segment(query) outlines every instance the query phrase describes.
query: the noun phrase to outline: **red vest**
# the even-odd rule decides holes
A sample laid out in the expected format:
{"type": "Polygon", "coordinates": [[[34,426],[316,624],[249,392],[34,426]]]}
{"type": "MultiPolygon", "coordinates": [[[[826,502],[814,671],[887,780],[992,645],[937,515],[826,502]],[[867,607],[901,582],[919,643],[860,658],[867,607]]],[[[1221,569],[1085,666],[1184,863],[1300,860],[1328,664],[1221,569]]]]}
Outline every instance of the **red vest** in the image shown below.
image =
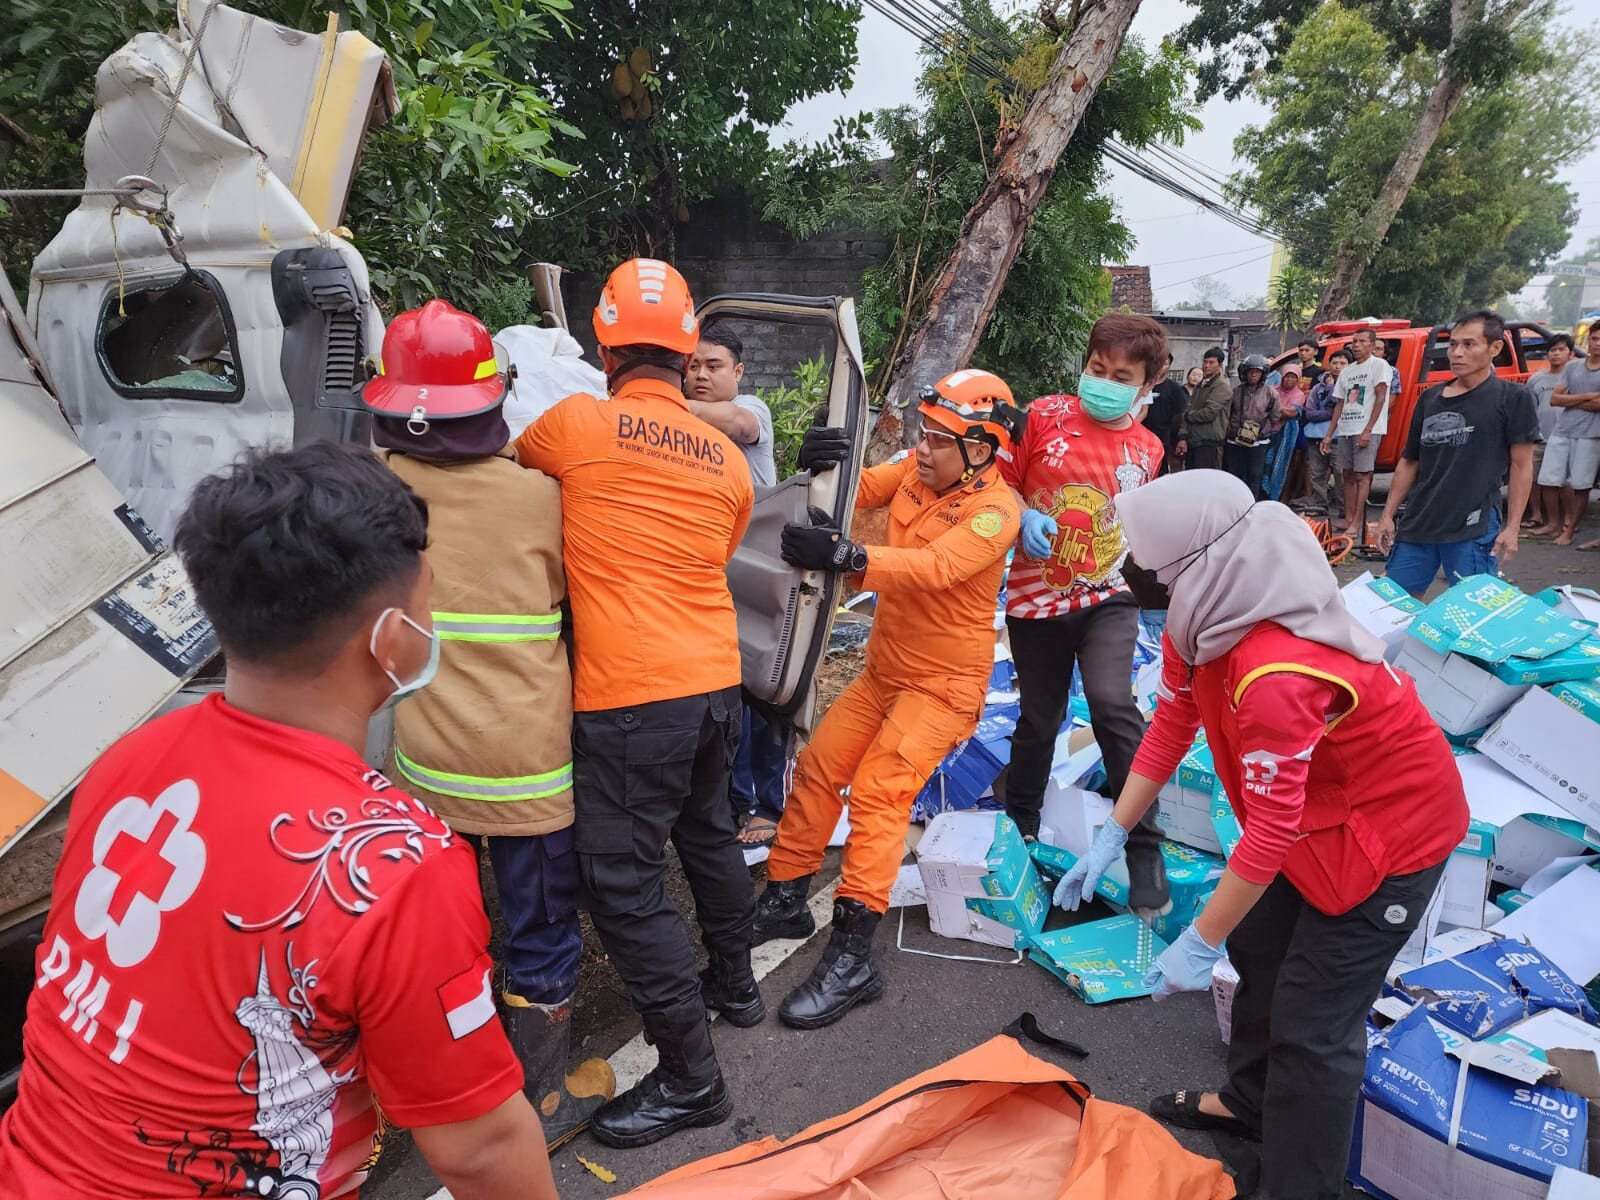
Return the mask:
{"type": "Polygon", "coordinates": [[[1370,896],[1384,878],[1424,870],[1441,862],[1458,846],[1468,827],[1469,811],[1450,747],[1417,696],[1412,680],[1381,663],[1366,663],[1345,652],[1295,636],[1277,624],[1260,623],[1225,656],[1195,668],[1191,689],[1213,751],[1215,770],[1243,827],[1249,827],[1251,799],[1245,784],[1250,765],[1242,760],[1253,749],[1242,740],[1237,707],[1248,688],[1276,672],[1292,672],[1327,681],[1346,696],[1311,755],[1299,836],[1284,862],[1283,872],[1313,907],[1332,916],[1346,912],[1370,896]]]}

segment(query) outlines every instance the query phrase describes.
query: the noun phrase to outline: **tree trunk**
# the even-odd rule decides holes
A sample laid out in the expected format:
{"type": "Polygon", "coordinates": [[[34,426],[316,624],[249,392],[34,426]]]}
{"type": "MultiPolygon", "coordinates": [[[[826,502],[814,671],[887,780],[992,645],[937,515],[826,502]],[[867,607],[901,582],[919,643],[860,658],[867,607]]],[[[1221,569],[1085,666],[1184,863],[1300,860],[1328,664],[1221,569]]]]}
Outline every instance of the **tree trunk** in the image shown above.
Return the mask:
{"type": "Polygon", "coordinates": [[[1343,319],[1366,267],[1376,253],[1446,121],[1455,112],[1471,81],[1457,74],[1450,52],[1460,43],[1467,29],[1483,21],[1485,10],[1483,0],[1451,0],[1451,46],[1444,57],[1439,78],[1431,92],[1411,134],[1357,232],[1343,242],[1336,253],[1328,285],[1322,294],[1312,324],[1343,319]]]}
{"type": "Polygon", "coordinates": [[[1141,0],[1104,0],[1089,7],[1058,54],[1043,85],[1031,99],[987,186],[964,219],[959,239],[930,293],[928,308],[897,364],[868,452],[869,461],[879,461],[896,451],[916,428],[916,421],[902,422],[902,406],[913,401],[921,388],[964,366],[975,351],[998,300],[1032,218],[1052,178],[1057,163],[1119,52],[1141,0]]]}

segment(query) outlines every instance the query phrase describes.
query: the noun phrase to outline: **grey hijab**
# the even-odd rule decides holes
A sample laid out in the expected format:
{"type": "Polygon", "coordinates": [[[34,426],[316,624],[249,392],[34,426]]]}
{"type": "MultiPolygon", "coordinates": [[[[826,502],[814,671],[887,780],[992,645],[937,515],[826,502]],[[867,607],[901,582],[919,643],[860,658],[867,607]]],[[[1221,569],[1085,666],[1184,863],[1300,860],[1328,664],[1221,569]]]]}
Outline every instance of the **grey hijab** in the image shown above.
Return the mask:
{"type": "Polygon", "coordinates": [[[1340,597],[1337,582],[1322,550],[1305,522],[1287,507],[1275,502],[1254,503],[1249,487],[1221,470],[1192,470],[1160,478],[1116,498],[1115,505],[1132,558],[1171,590],[1166,631],[1183,661],[1194,667],[1227,654],[1258,622],[1271,621],[1308,640],[1339,649],[1371,664],[1383,660],[1383,644],[1352,620],[1340,597]]]}

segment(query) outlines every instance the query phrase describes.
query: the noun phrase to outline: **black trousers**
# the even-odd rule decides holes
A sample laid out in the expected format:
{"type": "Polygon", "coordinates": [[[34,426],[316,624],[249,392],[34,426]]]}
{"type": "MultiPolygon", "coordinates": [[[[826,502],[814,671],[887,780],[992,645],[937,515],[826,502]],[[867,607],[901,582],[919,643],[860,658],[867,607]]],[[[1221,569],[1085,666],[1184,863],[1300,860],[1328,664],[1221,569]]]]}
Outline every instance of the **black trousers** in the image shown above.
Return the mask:
{"type": "Polygon", "coordinates": [[[666,844],[670,838],[691,888],[705,946],[728,957],[749,953],[755,901],[728,799],[729,774],[739,744],[742,701],[738,686],[720,691],[626,708],[574,714],[575,837],[584,904],[646,1027],[705,1019],[696,959],[683,918],[665,892],[666,844]]]}
{"type": "Polygon", "coordinates": [[[1190,444],[1185,461],[1185,469],[1223,469],[1223,449],[1222,445],[1198,445],[1190,444]]]}
{"type": "Polygon", "coordinates": [[[1233,1002],[1228,1084],[1221,1091],[1222,1100],[1239,1119],[1260,1130],[1262,1141],[1262,1191],[1276,1200],[1336,1200],[1341,1196],[1366,1056],[1365,1017],[1381,988],[1387,969],[1419,922],[1445,869],[1443,864],[1420,872],[1386,878],[1369,899],[1345,914],[1332,918],[1311,907],[1284,875],[1277,878],[1227,939],[1228,955],[1240,977],[1233,1002]]]}
{"type": "MultiPolygon", "coordinates": [[[[1146,727],[1131,691],[1130,678],[1138,627],[1138,609],[1128,596],[1119,596],[1079,611],[1048,619],[1007,618],[1007,625],[1020,695],[1021,714],[1014,733],[1005,789],[1006,810],[1025,835],[1038,836],[1042,804],[1056,741],[1068,703],[1074,664],[1080,668],[1095,738],[1103,754],[1108,794],[1114,798],[1121,792],[1146,727]]],[[[1154,805],[1130,837],[1130,843],[1154,846],[1161,838],[1154,805]]]]}
{"type": "Polygon", "coordinates": [[[1225,448],[1226,469],[1249,487],[1253,496],[1257,499],[1263,498],[1262,482],[1268,453],[1271,447],[1269,441],[1253,446],[1245,446],[1229,443],[1225,448]]]}

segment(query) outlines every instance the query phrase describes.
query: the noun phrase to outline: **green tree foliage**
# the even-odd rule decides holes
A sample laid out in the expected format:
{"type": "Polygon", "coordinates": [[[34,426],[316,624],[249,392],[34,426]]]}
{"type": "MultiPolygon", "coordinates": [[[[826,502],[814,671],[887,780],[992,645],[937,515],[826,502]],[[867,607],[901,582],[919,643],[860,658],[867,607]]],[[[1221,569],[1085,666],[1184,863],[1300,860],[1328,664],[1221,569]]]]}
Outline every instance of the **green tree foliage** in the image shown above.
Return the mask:
{"type": "MultiPolygon", "coordinates": [[[[1251,86],[1283,71],[1288,52],[1302,25],[1318,12],[1322,0],[1187,0],[1196,13],[1179,32],[1178,41],[1186,50],[1206,52],[1197,69],[1199,99],[1205,100],[1218,93],[1235,100],[1251,86]]],[[[1517,66],[1516,49],[1503,34],[1503,24],[1512,17],[1524,26],[1549,17],[1555,9],[1552,0],[1477,0],[1480,19],[1474,32],[1458,40],[1454,51],[1459,69],[1477,84],[1491,86],[1505,79],[1517,66]]],[[[1355,4],[1374,26],[1385,31],[1400,54],[1429,51],[1436,61],[1452,45],[1451,0],[1355,0],[1355,4]]]]}
{"type": "MultiPolygon", "coordinates": [[[[1576,215],[1575,195],[1555,177],[1594,137],[1600,81],[1572,69],[1600,50],[1590,33],[1544,39],[1544,55],[1522,46],[1530,67],[1497,88],[1473,90],[1446,124],[1358,290],[1353,311],[1432,321],[1446,319],[1464,308],[1496,301],[1521,286],[1564,245],[1576,215]]],[[[1260,77],[1255,89],[1274,111],[1266,125],[1246,129],[1235,142],[1236,151],[1252,165],[1231,181],[1235,199],[1256,207],[1285,234],[1295,262],[1327,272],[1341,240],[1355,229],[1370,205],[1375,189],[1407,137],[1437,73],[1437,63],[1425,47],[1407,55],[1360,10],[1329,1],[1307,18],[1273,74],[1260,77]]]]}
{"type": "Polygon", "coordinates": [[[1271,327],[1280,331],[1284,338],[1303,329],[1316,304],[1322,286],[1312,272],[1294,263],[1289,263],[1272,279],[1268,294],[1268,305],[1271,327]]]}
{"type": "MultiPolygon", "coordinates": [[[[1033,90],[1041,85],[1063,35],[1042,25],[1032,14],[1002,20],[987,0],[966,0],[962,15],[983,39],[983,54],[992,59],[1003,45],[1009,77],[1003,85],[972,70],[967,43],[951,43],[943,51],[925,53],[919,87],[921,104],[880,111],[869,120],[874,142],[860,123],[842,122],[828,142],[776,169],[765,182],[766,216],[803,235],[837,222],[880,231],[893,242],[890,257],[866,273],[858,315],[873,391],[882,393],[897,354],[927,306],[929,289],[961,233],[963,220],[994,169],[996,145],[1009,134],[1033,90]],[[880,146],[891,156],[872,161],[880,146]]],[[[1170,45],[1151,51],[1130,38],[1060,162],[971,365],[1001,374],[1020,398],[1054,392],[1072,383],[1091,323],[1109,306],[1110,284],[1102,264],[1122,262],[1134,242],[1102,187],[1107,177],[1101,151],[1110,136],[1134,146],[1160,139],[1178,140],[1194,125],[1186,107],[1188,65],[1170,45]]]]}
{"type": "MultiPolygon", "coordinates": [[[[321,29],[331,8],[388,52],[403,105],[398,119],[370,137],[352,193],[348,220],[380,294],[393,309],[438,293],[466,306],[504,300],[504,286],[539,258],[599,270],[636,251],[671,254],[674,230],[687,205],[766,165],[772,155],[766,132],[798,99],[845,84],[855,57],[856,0],[703,0],[695,5],[635,4],[628,0],[593,0],[575,9],[570,0],[232,0],[235,6],[300,29],[321,29]]],[[[172,25],[171,0],[9,0],[0,11],[0,111],[21,133],[8,137],[0,120],[0,162],[7,180],[34,186],[70,186],[82,180],[81,139],[92,112],[94,70],[133,33],[172,25]]],[[[0,222],[0,254],[21,275],[71,204],[29,207],[30,215],[0,222]]]]}
{"type": "MultiPolygon", "coordinates": [[[[1557,275],[1545,286],[1544,294],[1552,328],[1559,330],[1570,330],[1576,325],[1583,312],[1582,298],[1585,283],[1583,276],[1557,275]]],[[[1592,239],[1584,249],[1562,259],[1560,266],[1586,266],[1590,263],[1600,262],[1600,236],[1592,239]]]]}

